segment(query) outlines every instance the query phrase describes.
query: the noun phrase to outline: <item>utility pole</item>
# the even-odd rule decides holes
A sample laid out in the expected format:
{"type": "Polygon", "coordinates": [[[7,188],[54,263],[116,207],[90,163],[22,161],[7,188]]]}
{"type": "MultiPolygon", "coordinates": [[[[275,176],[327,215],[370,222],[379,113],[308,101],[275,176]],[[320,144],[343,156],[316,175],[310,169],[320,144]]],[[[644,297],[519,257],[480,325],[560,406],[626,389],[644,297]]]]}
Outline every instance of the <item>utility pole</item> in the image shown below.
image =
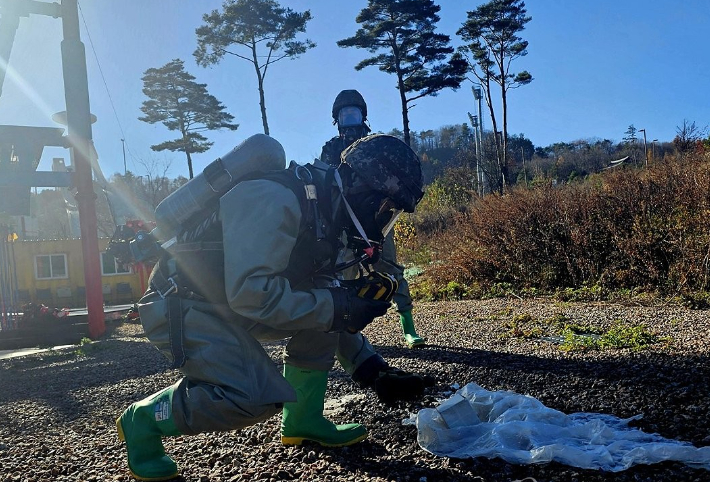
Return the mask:
{"type": "Polygon", "coordinates": [[[639,129],[640,132],[643,132],[644,142],[644,153],[645,163],[645,167],[648,167],[647,145],[646,134],[646,130],[644,129],[639,129]]]}
{"type": "Polygon", "coordinates": [[[126,161],[125,144],[125,140],[123,137],[121,140],[122,144],[123,156],[124,172],[124,176],[126,175],[127,171],[126,161]]]}
{"type": "Polygon", "coordinates": [[[19,25],[20,16],[24,16],[16,4],[11,4],[9,1],[5,0],[0,4],[0,87],[0,97],[2,94],[2,90],[9,60],[13,45],[16,31],[19,25]]]}
{"type": "Polygon", "coordinates": [[[61,0],[61,11],[63,30],[63,39],[61,43],[62,64],[64,79],[68,134],[72,164],[75,168],[76,196],[79,214],[86,292],[89,332],[92,339],[98,338],[105,330],[98,235],[96,209],[95,201],[97,197],[94,191],[90,158],[92,150],[92,134],[85,49],[80,37],[80,29],[77,0],[61,0]]]}

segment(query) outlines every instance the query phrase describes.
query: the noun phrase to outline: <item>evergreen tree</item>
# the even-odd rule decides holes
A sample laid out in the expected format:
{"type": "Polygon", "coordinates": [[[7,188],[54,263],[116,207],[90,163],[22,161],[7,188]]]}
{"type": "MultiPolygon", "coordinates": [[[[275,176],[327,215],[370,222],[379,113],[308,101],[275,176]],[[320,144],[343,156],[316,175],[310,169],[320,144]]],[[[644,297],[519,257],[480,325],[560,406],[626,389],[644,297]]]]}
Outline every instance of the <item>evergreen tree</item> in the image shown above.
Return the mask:
{"type": "Polygon", "coordinates": [[[638,144],[638,140],[637,136],[638,130],[632,123],[627,129],[624,134],[622,141],[626,149],[625,150],[632,159],[635,164],[637,158],[638,144]]]}
{"type": "Polygon", "coordinates": [[[500,185],[501,192],[509,182],[507,142],[508,138],[507,121],[507,96],[509,90],[530,83],[533,79],[529,72],[523,71],[515,74],[510,71],[512,61],[527,54],[528,42],[517,36],[531,19],[527,14],[523,0],[492,0],[467,13],[469,17],[457,33],[469,44],[459,50],[472,56],[473,60],[470,64],[470,71],[477,79],[480,84],[489,109],[494,133],[499,134],[491,93],[492,83],[500,86],[502,122],[502,133],[495,136],[495,145],[501,178],[500,185]]]}
{"type": "Polygon", "coordinates": [[[235,117],[224,111],[225,107],[213,96],[207,92],[206,84],[195,83],[195,77],[184,70],[184,62],[176,58],[162,67],[147,69],[142,79],[144,84],[143,93],[149,98],[143,102],[141,110],[145,115],[138,120],[153,124],[160,122],[170,130],[179,132],[179,138],[151,146],[154,151],[181,151],[186,153],[190,179],[193,178],[192,153],[206,152],[212,145],[200,132],[225,128],[235,131],[239,125],[230,123],[235,117]]]}
{"type": "Polygon", "coordinates": [[[637,137],[636,135],[638,130],[637,130],[633,124],[631,124],[627,129],[624,134],[625,134],[623,141],[628,144],[635,144],[637,141],[637,137]]]}
{"type": "Polygon", "coordinates": [[[265,102],[264,83],[268,68],[276,62],[285,58],[296,58],[317,45],[309,40],[296,40],[296,34],[305,32],[307,22],[312,18],[309,9],[302,13],[295,12],[289,8],[283,8],[275,0],[225,0],[222,13],[214,9],[210,14],[203,15],[204,24],[196,30],[198,46],[194,53],[198,65],[205,67],[219,63],[227,53],[253,64],[257,78],[261,113],[264,133],[268,135],[269,131],[265,102]],[[229,50],[233,45],[237,50],[229,50]]]}
{"type": "Polygon", "coordinates": [[[461,55],[455,54],[449,57],[455,50],[449,45],[451,37],[435,32],[440,7],[431,0],[368,0],[368,6],[361,11],[356,18],[357,23],[362,25],[353,36],[337,42],[338,46],[362,48],[375,55],[360,62],[354,68],[359,71],[368,66],[378,66],[381,71],[396,75],[402,110],[404,142],[410,145],[409,110],[411,102],[426,96],[436,96],[441,89],[450,88],[457,89],[465,78],[467,64],[461,55]]]}

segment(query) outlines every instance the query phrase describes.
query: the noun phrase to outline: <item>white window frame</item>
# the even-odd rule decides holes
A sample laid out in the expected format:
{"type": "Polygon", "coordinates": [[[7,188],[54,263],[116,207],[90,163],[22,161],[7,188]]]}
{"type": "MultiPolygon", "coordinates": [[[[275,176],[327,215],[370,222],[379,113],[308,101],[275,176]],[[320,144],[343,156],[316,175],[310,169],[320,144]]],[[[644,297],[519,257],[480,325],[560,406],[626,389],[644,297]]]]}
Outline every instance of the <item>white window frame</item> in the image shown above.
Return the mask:
{"type": "Polygon", "coordinates": [[[113,257],[114,269],[115,270],[113,273],[109,273],[105,272],[104,265],[104,256],[107,256],[107,252],[103,251],[100,256],[101,268],[101,272],[102,276],[113,276],[131,274],[133,273],[132,266],[128,265],[128,271],[119,271],[120,266],[116,259],[113,257]]]}
{"type": "Polygon", "coordinates": [[[34,273],[35,279],[40,280],[63,279],[68,279],[69,277],[68,269],[67,258],[66,254],[62,253],[54,253],[52,254],[39,254],[34,256],[34,273]],[[37,260],[41,257],[49,258],[50,276],[48,277],[39,277],[38,266],[37,260]],[[63,257],[64,268],[64,275],[60,276],[55,276],[53,272],[52,263],[52,258],[59,256],[63,257]]]}

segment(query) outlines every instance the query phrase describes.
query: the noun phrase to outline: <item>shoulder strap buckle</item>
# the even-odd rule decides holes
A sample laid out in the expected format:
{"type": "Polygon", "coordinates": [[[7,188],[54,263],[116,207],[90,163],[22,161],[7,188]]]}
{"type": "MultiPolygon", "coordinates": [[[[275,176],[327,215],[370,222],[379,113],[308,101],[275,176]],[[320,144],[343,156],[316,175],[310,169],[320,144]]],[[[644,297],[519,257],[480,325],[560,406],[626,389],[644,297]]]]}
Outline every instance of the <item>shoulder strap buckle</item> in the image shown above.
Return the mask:
{"type": "Polygon", "coordinates": [[[159,290],[157,291],[160,296],[164,299],[170,295],[177,292],[178,290],[178,286],[176,282],[173,277],[168,277],[167,279],[168,285],[167,289],[163,291],[159,290]]]}
{"type": "Polygon", "coordinates": [[[179,288],[177,283],[173,276],[165,277],[158,269],[154,274],[151,282],[151,286],[154,291],[163,299],[177,292],[179,288]]]}
{"type": "Polygon", "coordinates": [[[317,193],[316,186],[313,184],[307,184],[304,186],[306,194],[306,199],[309,200],[317,200],[317,193]]]}

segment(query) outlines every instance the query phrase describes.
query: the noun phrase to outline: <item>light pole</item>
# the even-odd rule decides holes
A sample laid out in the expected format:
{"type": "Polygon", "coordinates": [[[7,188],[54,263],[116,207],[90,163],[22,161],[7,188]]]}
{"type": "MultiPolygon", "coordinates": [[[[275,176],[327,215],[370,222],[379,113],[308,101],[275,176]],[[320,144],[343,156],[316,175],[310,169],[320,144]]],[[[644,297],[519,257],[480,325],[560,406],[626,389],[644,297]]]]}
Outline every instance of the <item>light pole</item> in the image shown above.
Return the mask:
{"type": "Polygon", "coordinates": [[[471,86],[474,97],[477,102],[477,126],[476,130],[477,158],[477,167],[476,165],[477,174],[478,192],[480,197],[483,197],[485,194],[483,164],[485,157],[483,149],[483,131],[482,98],[482,88],[480,84],[473,84],[478,86],[476,87],[471,86]]]}
{"type": "Polygon", "coordinates": [[[658,142],[658,139],[653,139],[652,142],[652,159],[655,163],[655,143],[658,142]]]}
{"type": "Polygon", "coordinates": [[[647,147],[646,134],[646,130],[644,129],[639,129],[640,132],[643,132],[644,136],[644,149],[645,167],[649,166],[648,165],[647,147]]]}

